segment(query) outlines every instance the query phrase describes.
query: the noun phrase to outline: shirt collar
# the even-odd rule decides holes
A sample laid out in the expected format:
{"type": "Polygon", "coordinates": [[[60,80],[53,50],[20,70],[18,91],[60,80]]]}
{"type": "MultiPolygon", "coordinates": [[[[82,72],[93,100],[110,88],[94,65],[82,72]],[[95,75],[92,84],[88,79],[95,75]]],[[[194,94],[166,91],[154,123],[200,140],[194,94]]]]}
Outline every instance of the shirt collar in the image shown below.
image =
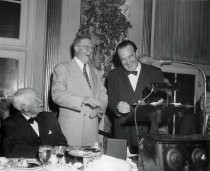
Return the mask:
{"type": "Polygon", "coordinates": [[[82,60],[80,60],[75,56],[74,58],[79,66],[82,71],[83,69],[84,65],[85,64],[80,61],[82,60]]]}
{"type": "Polygon", "coordinates": [[[137,68],[134,70],[138,72],[139,75],[139,73],[141,68],[141,64],[138,62],[137,68]]]}
{"type": "MultiPolygon", "coordinates": [[[[85,64],[80,61],[82,60],[80,60],[75,56],[74,58],[77,63],[82,71],[83,71],[84,65],[85,64]]],[[[86,68],[89,76],[89,72],[90,68],[89,70],[89,64],[86,64],[86,68]]]]}
{"type": "Polygon", "coordinates": [[[25,115],[21,113],[22,116],[27,120],[31,119],[30,118],[30,117],[25,115]]]}

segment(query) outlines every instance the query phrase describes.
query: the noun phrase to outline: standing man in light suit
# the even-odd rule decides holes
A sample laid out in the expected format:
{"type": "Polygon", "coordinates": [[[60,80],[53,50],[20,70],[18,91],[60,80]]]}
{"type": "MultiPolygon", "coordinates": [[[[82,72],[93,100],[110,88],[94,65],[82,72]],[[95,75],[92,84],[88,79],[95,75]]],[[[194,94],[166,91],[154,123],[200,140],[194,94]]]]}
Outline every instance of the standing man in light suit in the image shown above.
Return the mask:
{"type": "Polygon", "coordinates": [[[80,146],[93,145],[94,142],[98,141],[98,127],[100,119],[105,112],[107,106],[108,100],[106,88],[104,86],[100,75],[98,71],[91,65],[89,61],[93,54],[93,46],[90,37],[81,35],[77,36],[73,43],[74,52],[75,54],[74,58],[70,60],[57,65],[54,69],[53,76],[51,94],[52,92],[52,98],[55,103],[59,105],[59,117],[58,119],[62,130],[64,134],[67,139],[69,145],[75,146],[80,146]]]}

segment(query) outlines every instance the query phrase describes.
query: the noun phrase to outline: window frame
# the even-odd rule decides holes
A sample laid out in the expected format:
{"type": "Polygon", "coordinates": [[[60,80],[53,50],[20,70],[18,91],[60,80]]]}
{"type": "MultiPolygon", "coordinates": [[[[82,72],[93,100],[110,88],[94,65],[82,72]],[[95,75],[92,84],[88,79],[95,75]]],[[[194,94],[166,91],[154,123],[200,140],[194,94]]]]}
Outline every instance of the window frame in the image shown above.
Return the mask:
{"type": "Polygon", "coordinates": [[[20,1],[6,0],[1,0],[4,1],[18,3],[22,4],[21,5],[20,20],[19,37],[20,38],[10,38],[0,37],[0,45],[18,46],[25,46],[26,42],[27,25],[27,18],[28,14],[27,16],[28,8],[27,10],[28,4],[28,0],[22,0],[19,2],[20,1]]]}
{"type": "Polygon", "coordinates": [[[19,64],[18,65],[18,80],[17,89],[22,88],[23,88],[25,84],[24,79],[25,81],[25,61],[26,55],[25,57],[25,52],[19,51],[2,50],[0,50],[0,51],[0,58],[13,59],[14,59],[18,60],[19,64]]]}

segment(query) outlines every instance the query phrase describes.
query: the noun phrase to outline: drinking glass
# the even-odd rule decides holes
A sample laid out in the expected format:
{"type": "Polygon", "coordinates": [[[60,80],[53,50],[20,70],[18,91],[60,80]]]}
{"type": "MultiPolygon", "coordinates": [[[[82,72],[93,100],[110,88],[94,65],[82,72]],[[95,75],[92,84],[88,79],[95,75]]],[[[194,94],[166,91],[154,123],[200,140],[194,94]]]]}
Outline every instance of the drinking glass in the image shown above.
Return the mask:
{"type": "Polygon", "coordinates": [[[62,164],[60,165],[65,164],[65,156],[66,146],[55,146],[53,149],[54,153],[55,153],[58,160],[58,164],[62,164]]]}
{"type": "Polygon", "coordinates": [[[39,147],[39,158],[42,164],[42,165],[46,166],[47,165],[49,160],[51,156],[52,150],[52,146],[47,145],[43,145],[39,147]]]}

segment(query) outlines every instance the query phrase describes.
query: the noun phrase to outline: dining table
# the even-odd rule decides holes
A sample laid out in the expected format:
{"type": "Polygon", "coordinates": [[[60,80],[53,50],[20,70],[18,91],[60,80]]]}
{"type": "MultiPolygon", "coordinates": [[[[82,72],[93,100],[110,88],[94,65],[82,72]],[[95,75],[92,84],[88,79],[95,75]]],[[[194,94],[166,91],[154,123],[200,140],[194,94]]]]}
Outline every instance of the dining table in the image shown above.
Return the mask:
{"type": "Polygon", "coordinates": [[[67,162],[64,164],[60,165],[56,165],[48,164],[44,166],[37,160],[39,159],[31,158],[27,158],[23,159],[25,160],[29,163],[36,164],[36,167],[21,167],[17,166],[17,164],[20,159],[21,158],[10,158],[0,157],[0,171],[24,171],[28,170],[39,171],[138,171],[138,169],[136,165],[130,160],[126,160],[120,159],[110,156],[103,154],[98,159],[92,160],[92,161],[87,164],[89,165],[84,166],[84,161],[83,163],[79,161],[71,161],[67,162]],[[3,162],[6,160],[8,162],[3,162]]]}

